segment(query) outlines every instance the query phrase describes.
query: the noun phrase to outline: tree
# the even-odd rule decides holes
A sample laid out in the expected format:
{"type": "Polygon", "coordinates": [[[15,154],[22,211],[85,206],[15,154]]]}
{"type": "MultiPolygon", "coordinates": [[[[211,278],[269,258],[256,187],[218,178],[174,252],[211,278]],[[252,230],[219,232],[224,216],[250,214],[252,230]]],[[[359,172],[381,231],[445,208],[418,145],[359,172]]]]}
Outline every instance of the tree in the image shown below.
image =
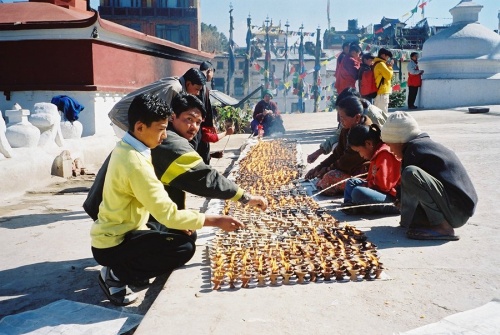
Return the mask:
{"type": "Polygon", "coordinates": [[[224,34],[217,31],[217,27],[210,24],[201,23],[201,50],[206,52],[210,52],[221,53],[227,51],[228,45],[228,39],[224,34]]]}

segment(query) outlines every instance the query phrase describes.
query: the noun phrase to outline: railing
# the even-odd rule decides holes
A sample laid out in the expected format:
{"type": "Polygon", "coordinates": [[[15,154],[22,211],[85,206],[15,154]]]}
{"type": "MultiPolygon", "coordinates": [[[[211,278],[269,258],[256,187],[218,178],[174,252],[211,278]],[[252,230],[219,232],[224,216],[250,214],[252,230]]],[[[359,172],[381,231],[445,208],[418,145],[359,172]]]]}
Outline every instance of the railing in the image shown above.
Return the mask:
{"type": "Polygon", "coordinates": [[[100,15],[104,17],[107,16],[134,16],[141,17],[154,16],[159,17],[182,18],[197,18],[197,8],[162,8],[140,7],[119,7],[103,6],[99,6],[98,9],[100,15]]]}

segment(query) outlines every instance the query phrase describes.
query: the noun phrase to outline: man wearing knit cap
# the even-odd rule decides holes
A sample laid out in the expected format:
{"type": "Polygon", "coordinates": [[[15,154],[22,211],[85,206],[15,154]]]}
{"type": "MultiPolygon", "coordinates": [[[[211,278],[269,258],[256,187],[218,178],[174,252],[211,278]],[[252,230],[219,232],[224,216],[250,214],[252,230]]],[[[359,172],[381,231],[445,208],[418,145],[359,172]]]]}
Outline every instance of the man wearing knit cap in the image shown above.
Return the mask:
{"type": "Polygon", "coordinates": [[[382,140],[389,145],[394,154],[402,160],[401,187],[399,194],[401,210],[401,225],[408,228],[407,237],[412,239],[427,240],[459,240],[453,229],[463,226],[474,213],[478,198],[473,185],[464,167],[455,153],[442,145],[431,140],[428,134],[421,132],[417,123],[410,114],[398,111],[390,115],[382,130],[382,140]]]}

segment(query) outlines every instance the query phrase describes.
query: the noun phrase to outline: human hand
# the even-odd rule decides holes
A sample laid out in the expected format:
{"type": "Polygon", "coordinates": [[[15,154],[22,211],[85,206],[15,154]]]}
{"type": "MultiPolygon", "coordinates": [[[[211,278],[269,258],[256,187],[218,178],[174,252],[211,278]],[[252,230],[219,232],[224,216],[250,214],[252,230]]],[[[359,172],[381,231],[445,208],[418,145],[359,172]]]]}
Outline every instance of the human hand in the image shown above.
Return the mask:
{"type": "Polygon", "coordinates": [[[313,163],[322,153],[323,155],[323,150],[321,148],[308,155],[307,158],[307,163],[313,163]]]}
{"type": "Polygon", "coordinates": [[[227,128],[226,129],[226,135],[230,135],[234,134],[235,129],[234,126],[232,126],[227,128]]]}
{"type": "Polygon", "coordinates": [[[316,167],[312,169],[307,172],[304,178],[307,180],[314,179],[316,175],[318,170],[319,170],[319,167],[316,167]]]}
{"type": "Polygon", "coordinates": [[[261,196],[253,195],[251,195],[248,204],[248,206],[255,207],[257,207],[264,211],[265,211],[268,205],[267,199],[261,196]]]}
{"type": "Polygon", "coordinates": [[[331,170],[329,167],[321,167],[323,168],[318,168],[318,172],[317,170],[315,177],[322,178],[327,172],[331,170]]]}
{"type": "Polygon", "coordinates": [[[204,226],[212,226],[217,227],[229,232],[245,228],[245,224],[237,219],[230,216],[224,215],[205,215],[205,219],[204,226]]]}

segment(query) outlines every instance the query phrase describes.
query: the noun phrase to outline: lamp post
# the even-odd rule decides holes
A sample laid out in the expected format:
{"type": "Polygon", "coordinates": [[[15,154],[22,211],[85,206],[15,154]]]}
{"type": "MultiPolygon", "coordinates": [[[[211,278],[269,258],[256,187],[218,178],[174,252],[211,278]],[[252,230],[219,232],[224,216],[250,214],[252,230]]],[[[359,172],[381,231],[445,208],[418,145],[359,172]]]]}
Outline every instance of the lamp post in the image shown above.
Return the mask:
{"type": "Polygon", "coordinates": [[[288,77],[289,73],[288,52],[288,30],[290,25],[289,24],[288,20],[287,20],[285,25],[286,29],[285,42],[285,61],[283,75],[284,95],[284,113],[287,113],[287,92],[286,81],[288,77]]]}
{"type": "Polygon", "coordinates": [[[299,29],[300,31],[299,57],[299,73],[297,82],[298,90],[298,108],[301,113],[305,113],[303,106],[303,81],[302,76],[304,69],[304,54],[303,33],[303,28],[304,30],[303,23],[299,29]]]}
{"type": "Polygon", "coordinates": [[[318,110],[319,106],[319,85],[318,80],[319,80],[320,60],[321,48],[320,31],[321,31],[319,26],[318,25],[317,32],[316,42],[315,53],[315,63],[313,81],[314,79],[314,84],[313,88],[314,92],[314,110],[315,114],[318,110]]]}
{"type": "Polygon", "coordinates": [[[232,14],[233,8],[232,3],[230,3],[230,8],[229,12],[230,16],[229,39],[229,49],[228,66],[227,87],[227,95],[231,95],[230,89],[231,87],[231,81],[234,70],[234,66],[235,66],[234,62],[233,37],[233,18],[232,14]]]}
{"type": "Polygon", "coordinates": [[[265,89],[269,89],[269,77],[270,57],[271,59],[270,51],[269,30],[269,23],[270,21],[268,16],[267,15],[265,22],[266,28],[266,32],[265,53],[265,58],[264,71],[265,89]]]}
{"type": "Polygon", "coordinates": [[[247,47],[246,51],[245,70],[245,79],[246,79],[244,84],[246,87],[245,94],[249,94],[250,90],[250,67],[252,51],[251,48],[251,40],[252,36],[251,29],[251,20],[250,13],[247,19],[247,32],[246,39],[247,47]]]}

